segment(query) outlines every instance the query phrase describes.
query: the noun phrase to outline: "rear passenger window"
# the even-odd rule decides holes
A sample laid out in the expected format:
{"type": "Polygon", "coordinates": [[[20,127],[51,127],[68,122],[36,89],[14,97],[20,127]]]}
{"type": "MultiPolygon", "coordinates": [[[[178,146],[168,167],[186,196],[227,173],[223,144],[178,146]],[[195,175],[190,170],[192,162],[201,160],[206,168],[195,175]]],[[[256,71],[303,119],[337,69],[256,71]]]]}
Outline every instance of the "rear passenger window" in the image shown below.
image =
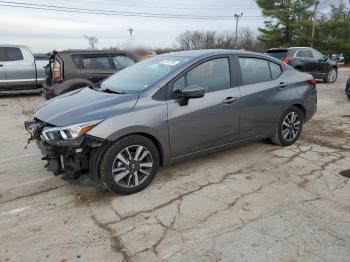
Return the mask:
{"type": "Polygon", "coordinates": [[[81,56],[79,55],[72,55],[72,60],[75,66],[79,69],[81,69],[81,56]]]}
{"type": "Polygon", "coordinates": [[[7,47],[5,48],[6,52],[6,61],[16,61],[23,60],[23,56],[21,50],[19,48],[11,47],[7,47]]]}
{"type": "Polygon", "coordinates": [[[82,60],[82,67],[85,69],[94,69],[105,70],[112,69],[109,59],[109,57],[107,56],[92,57],[85,56],[82,60]]]}
{"type": "Polygon", "coordinates": [[[243,85],[247,85],[256,83],[269,81],[271,80],[271,76],[270,72],[269,63],[267,60],[256,58],[244,57],[240,57],[239,60],[242,76],[243,85]]]}
{"type": "Polygon", "coordinates": [[[312,52],[308,49],[303,49],[299,50],[296,54],[296,57],[305,58],[313,58],[312,52]]]}
{"type": "Polygon", "coordinates": [[[277,79],[282,73],[282,71],[281,66],[273,62],[269,62],[270,66],[271,74],[271,76],[273,80],[277,79]]]}

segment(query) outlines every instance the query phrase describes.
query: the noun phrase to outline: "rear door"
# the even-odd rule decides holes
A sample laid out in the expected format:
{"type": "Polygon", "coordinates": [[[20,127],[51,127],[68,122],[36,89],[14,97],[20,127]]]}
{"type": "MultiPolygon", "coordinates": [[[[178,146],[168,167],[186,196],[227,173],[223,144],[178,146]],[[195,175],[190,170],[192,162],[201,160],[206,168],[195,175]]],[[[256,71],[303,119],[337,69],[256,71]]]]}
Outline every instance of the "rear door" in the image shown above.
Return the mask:
{"type": "Polygon", "coordinates": [[[5,60],[4,66],[6,74],[7,82],[7,89],[30,89],[35,87],[36,83],[36,69],[33,55],[31,53],[28,49],[24,48],[12,47],[5,47],[5,60]]]}
{"type": "Polygon", "coordinates": [[[281,78],[283,70],[280,64],[265,59],[249,56],[240,56],[238,60],[241,73],[241,83],[239,88],[241,95],[240,133],[240,138],[243,139],[259,136],[268,133],[275,124],[281,111],[283,105],[280,100],[282,99],[279,94],[281,89],[287,88],[287,84],[281,78]]]}
{"type": "Polygon", "coordinates": [[[311,50],[309,49],[301,49],[297,51],[295,55],[296,58],[299,59],[300,67],[301,71],[309,73],[314,74],[317,72],[318,62],[313,56],[311,50]]]}
{"type": "Polygon", "coordinates": [[[82,55],[82,59],[81,70],[82,77],[87,79],[94,83],[98,82],[106,78],[112,74],[115,73],[116,70],[113,63],[112,62],[109,54],[84,54],[86,55],[82,55]]]}
{"type": "Polygon", "coordinates": [[[1,47],[0,48],[0,90],[5,89],[6,89],[7,85],[5,70],[4,66],[5,58],[5,48],[1,47]]]}

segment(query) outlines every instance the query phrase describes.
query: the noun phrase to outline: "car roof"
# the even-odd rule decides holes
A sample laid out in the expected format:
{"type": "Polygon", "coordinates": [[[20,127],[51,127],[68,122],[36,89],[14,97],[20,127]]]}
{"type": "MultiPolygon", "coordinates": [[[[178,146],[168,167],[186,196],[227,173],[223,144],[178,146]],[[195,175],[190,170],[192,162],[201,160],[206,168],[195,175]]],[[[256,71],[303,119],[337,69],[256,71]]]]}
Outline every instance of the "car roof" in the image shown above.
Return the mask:
{"type": "Polygon", "coordinates": [[[70,50],[56,51],[59,54],[92,54],[109,53],[128,53],[127,51],[119,50],[95,50],[77,49],[68,49],[70,50]]]}
{"type": "Polygon", "coordinates": [[[210,56],[221,55],[234,54],[238,54],[243,55],[241,54],[248,55],[262,55],[262,54],[254,52],[246,51],[246,50],[226,49],[204,49],[200,50],[193,50],[183,51],[173,52],[162,54],[163,55],[183,56],[195,58],[205,57],[210,56]]]}
{"type": "Polygon", "coordinates": [[[279,48],[271,48],[265,51],[265,52],[270,51],[280,51],[278,50],[283,51],[298,49],[311,49],[311,47],[288,47],[284,48],[283,47],[279,48]]]}
{"type": "Polygon", "coordinates": [[[1,45],[0,43],[0,47],[10,47],[25,48],[29,48],[27,46],[23,45],[12,45],[14,44],[10,45],[11,44],[7,45],[8,44],[1,45]]]}

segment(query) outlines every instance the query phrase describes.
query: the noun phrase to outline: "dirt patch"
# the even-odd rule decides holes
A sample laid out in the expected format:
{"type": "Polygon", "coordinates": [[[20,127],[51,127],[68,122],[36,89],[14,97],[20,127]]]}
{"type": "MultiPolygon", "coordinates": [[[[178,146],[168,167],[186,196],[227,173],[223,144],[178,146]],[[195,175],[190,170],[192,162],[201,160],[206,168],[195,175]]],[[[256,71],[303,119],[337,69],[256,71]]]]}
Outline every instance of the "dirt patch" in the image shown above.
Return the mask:
{"type": "Polygon", "coordinates": [[[96,203],[109,203],[113,198],[117,196],[116,194],[109,191],[109,190],[102,187],[96,186],[98,187],[85,187],[79,188],[75,195],[76,195],[75,205],[78,207],[85,206],[90,206],[96,203]]]}
{"type": "Polygon", "coordinates": [[[339,173],[339,174],[347,178],[350,178],[350,169],[342,171],[339,173]]]}

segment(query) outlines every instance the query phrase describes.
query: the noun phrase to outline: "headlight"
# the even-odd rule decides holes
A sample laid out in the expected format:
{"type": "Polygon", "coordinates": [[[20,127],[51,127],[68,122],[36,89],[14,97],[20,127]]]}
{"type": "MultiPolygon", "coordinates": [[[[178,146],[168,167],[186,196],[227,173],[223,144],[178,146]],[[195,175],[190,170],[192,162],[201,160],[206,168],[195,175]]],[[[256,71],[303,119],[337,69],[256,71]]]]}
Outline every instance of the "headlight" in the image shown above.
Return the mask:
{"type": "Polygon", "coordinates": [[[46,141],[54,140],[61,140],[74,139],[82,136],[85,134],[94,127],[99,124],[102,120],[98,120],[98,121],[87,122],[68,126],[62,127],[49,128],[49,127],[44,128],[42,134],[46,141]]]}

